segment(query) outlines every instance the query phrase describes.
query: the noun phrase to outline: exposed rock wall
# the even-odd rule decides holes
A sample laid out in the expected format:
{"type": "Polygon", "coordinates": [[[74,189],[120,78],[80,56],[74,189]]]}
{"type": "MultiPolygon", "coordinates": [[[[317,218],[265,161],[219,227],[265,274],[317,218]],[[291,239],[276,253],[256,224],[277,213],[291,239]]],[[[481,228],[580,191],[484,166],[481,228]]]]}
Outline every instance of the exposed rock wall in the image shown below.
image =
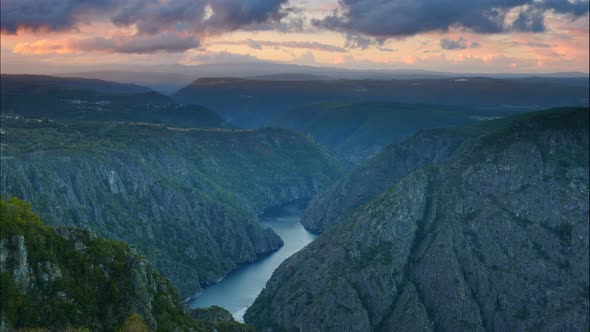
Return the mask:
{"type": "Polygon", "coordinates": [[[529,330],[552,331],[587,331],[589,327],[588,263],[589,259],[589,220],[588,109],[572,109],[528,115],[490,129],[487,134],[465,142],[450,161],[438,166],[431,166],[415,171],[334,226],[303,250],[286,261],[280,266],[245,316],[246,321],[259,327],[276,330],[365,331],[455,331],[460,330],[483,331],[529,330]]]}
{"type": "Polygon", "coordinates": [[[427,165],[439,164],[448,160],[467,136],[470,133],[441,129],[423,130],[402,143],[390,145],[376,156],[355,169],[324,191],[316,195],[302,214],[301,221],[305,228],[312,232],[321,233],[331,226],[337,223],[348,213],[359,207],[399,181],[408,174],[427,165]]]}
{"type": "MultiPolygon", "coordinates": [[[[73,225],[89,229],[104,237],[123,240],[134,245],[166,276],[178,287],[183,297],[191,296],[200,289],[200,285],[214,282],[239,264],[252,261],[279,248],[283,242],[273,231],[262,229],[256,222],[256,214],[264,208],[298,199],[309,199],[336,179],[341,173],[339,166],[326,152],[303,136],[283,130],[238,131],[234,132],[154,130],[149,137],[133,134],[134,126],[120,128],[127,131],[121,146],[110,147],[97,138],[94,147],[82,149],[69,148],[10,155],[6,153],[2,159],[1,187],[3,196],[15,196],[32,202],[34,210],[51,225],[73,225]]],[[[31,139],[39,139],[42,128],[19,133],[31,139]]],[[[18,133],[17,129],[7,128],[7,135],[18,133]]]]}
{"type": "Polygon", "coordinates": [[[181,303],[177,292],[171,284],[157,272],[151,264],[124,243],[103,239],[86,230],[67,227],[52,228],[42,224],[36,215],[30,212],[30,205],[17,199],[0,202],[1,211],[0,260],[0,331],[39,329],[55,331],[78,330],[115,331],[129,323],[146,326],[151,331],[249,331],[248,327],[234,321],[229,313],[221,308],[210,309],[215,315],[192,318],[181,303]]]}

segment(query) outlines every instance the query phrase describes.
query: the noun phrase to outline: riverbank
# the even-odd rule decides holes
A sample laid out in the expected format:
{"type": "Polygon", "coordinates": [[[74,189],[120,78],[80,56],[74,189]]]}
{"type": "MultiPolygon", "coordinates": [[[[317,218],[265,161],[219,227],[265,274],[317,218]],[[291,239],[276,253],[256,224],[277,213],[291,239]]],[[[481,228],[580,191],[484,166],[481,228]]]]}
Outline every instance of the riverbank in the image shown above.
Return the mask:
{"type": "Polygon", "coordinates": [[[266,210],[259,217],[259,223],[264,227],[271,228],[283,239],[284,245],[277,251],[257,261],[239,268],[226,275],[220,282],[204,288],[202,293],[185,304],[192,308],[200,308],[215,305],[223,307],[231,312],[236,320],[243,321],[243,315],[247,308],[252,304],[256,297],[264,287],[274,271],[283,261],[310,243],[316,236],[303,228],[299,221],[299,216],[305,205],[300,202],[295,202],[287,205],[266,210]]]}

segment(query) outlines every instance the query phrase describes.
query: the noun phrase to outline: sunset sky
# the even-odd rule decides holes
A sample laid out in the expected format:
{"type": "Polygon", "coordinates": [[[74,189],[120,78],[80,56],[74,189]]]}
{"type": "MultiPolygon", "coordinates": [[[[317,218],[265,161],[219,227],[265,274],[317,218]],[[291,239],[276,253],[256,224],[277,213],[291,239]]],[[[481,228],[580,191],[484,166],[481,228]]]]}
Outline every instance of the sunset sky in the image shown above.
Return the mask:
{"type": "Polygon", "coordinates": [[[538,73],[572,71],[589,72],[589,29],[588,1],[546,0],[323,0],[1,0],[1,42],[2,72],[44,72],[48,68],[68,70],[72,65],[123,64],[168,64],[237,63],[267,61],[305,65],[365,69],[423,69],[440,71],[489,73],[510,72],[538,73]]]}

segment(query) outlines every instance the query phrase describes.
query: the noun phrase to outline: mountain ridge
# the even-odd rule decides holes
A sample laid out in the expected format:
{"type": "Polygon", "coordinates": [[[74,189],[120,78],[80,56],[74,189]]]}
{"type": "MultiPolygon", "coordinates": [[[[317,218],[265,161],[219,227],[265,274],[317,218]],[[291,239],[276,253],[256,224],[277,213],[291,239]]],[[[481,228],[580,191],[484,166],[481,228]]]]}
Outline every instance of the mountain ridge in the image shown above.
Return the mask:
{"type": "Polygon", "coordinates": [[[41,119],[117,122],[143,122],[188,127],[229,127],[225,120],[216,113],[201,106],[192,104],[182,105],[177,104],[169,97],[147,88],[98,80],[27,75],[9,75],[3,74],[1,78],[1,104],[3,116],[18,116],[41,119]]]}
{"type": "Polygon", "coordinates": [[[246,128],[264,127],[288,112],[318,102],[348,103],[375,102],[392,102],[410,104],[430,104],[514,111],[527,111],[566,105],[577,106],[587,106],[590,101],[587,86],[571,85],[562,84],[552,80],[535,81],[531,80],[484,78],[478,77],[457,79],[451,78],[394,80],[322,80],[300,81],[274,81],[224,77],[199,79],[176,92],[172,97],[177,103],[196,103],[215,110],[235,125],[246,128]]]}
{"type": "Polygon", "coordinates": [[[233,130],[188,130],[149,125],[136,125],[3,119],[1,173],[2,195],[8,197],[17,196],[32,202],[34,210],[50,225],[74,225],[91,229],[103,237],[123,240],[134,245],[178,288],[183,298],[192,296],[204,285],[214,282],[240,264],[250,262],[279,248],[283,243],[274,232],[262,228],[256,222],[256,214],[265,208],[298,199],[308,199],[337,178],[342,171],[338,162],[319,146],[300,134],[280,129],[263,129],[255,131],[233,130]]]}
{"type": "Polygon", "coordinates": [[[466,329],[480,331],[535,329],[585,331],[589,327],[588,264],[588,135],[588,108],[573,108],[525,114],[516,118],[489,122],[485,132],[473,139],[465,141],[448,162],[424,167],[412,172],[352,212],[303,250],[285,261],[275,272],[263,291],[246,313],[245,320],[260,329],[269,328],[273,331],[319,329],[326,331],[393,330],[421,330],[425,331],[466,329]]]}

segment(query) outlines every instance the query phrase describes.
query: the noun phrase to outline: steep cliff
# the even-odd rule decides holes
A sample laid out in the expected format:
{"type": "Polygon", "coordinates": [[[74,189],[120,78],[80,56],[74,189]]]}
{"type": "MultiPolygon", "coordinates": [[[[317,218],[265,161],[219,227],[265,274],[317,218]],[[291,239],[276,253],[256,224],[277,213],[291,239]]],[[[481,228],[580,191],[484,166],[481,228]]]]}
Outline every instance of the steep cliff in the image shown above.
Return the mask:
{"type": "Polygon", "coordinates": [[[245,315],[245,320],[260,328],[269,327],[275,330],[324,331],[453,331],[460,330],[483,331],[528,330],[555,331],[587,331],[589,327],[589,265],[589,202],[588,109],[563,109],[530,114],[509,120],[489,123],[487,133],[464,142],[447,163],[425,167],[413,172],[332,227],[306,248],[283,263],[275,272],[266,287],[245,315]]]}
{"type": "Polygon", "coordinates": [[[465,139],[477,131],[471,130],[431,129],[422,131],[401,143],[390,145],[377,155],[355,169],[325,190],[316,195],[302,214],[301,222],[307,230],[317,233],[321,233],[331,226],[339,222],[341,218],[398,182],[408,174],[427,165],[441,163],[447,161],[465,139]]]}
{"type": "Polygon", "coordinates": [[[134,245],[166,276],[178,287],[183,297],[191,296],[203,284],[214,282],[239,264],[252,261],[279,248],[283,243],[273,231],[263,229],[255,222],[256,214],[264,208],[298,199],[308,199],[332,182],[341,174],[340,167],[324,150],[301,135],[285,130],[227,131],[181,129],[147,125],[130,125],[49,121],[3,120],[1,180],[2,195],[19,197],[31,202],[35,211],[51,225],[74,225],[92,230],[102,237],[124,240],[134,245]]]}
{"type": "Polygon", "coordinates": [[[148,329],[155,331],[249,331],[249,327],[235,322],[226,311],[224,316],[221,308],[212,308],[216,314],[194,319],[185,310],[174,287],[155,270],[150,263],[136,254],[134,250],[123,243],[100,238],[85,230],[63,227],[55,229],[42,224],[37,216],[30,211],[30,205],[13,197],[10,201],[0,201],[1,209],[0,224],[2,231],[0,238],[0,272],[2,277],[0,287],[0,331],[24,328],[44,328],[57,331],[74,329],[107,330],[113,331],[125,326],[125,331],[143,331],[148,329]]]}

